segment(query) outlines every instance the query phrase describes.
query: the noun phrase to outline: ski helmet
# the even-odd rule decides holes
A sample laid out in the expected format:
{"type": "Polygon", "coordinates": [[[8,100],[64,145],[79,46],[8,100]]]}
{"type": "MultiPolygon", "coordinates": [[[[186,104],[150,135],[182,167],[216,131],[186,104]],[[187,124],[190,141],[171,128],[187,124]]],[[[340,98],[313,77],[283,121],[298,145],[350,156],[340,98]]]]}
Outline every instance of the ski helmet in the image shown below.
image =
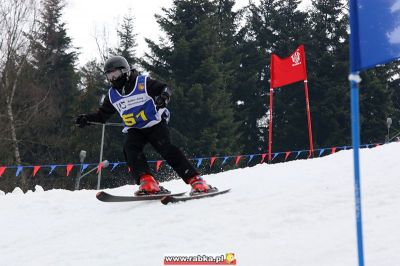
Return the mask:
{"type": "Polygon", "coordinates": [[[126,59],[124,57],[120,56],[113,56],[109,58],[108,58],[105,63],[104,66],[104,73],[106,73],[116,69],[121,69],[126,73],[130,71],[130,66],[126,59]]]}
{"type": "Polygon", "coordinates": [[[112,85],[117,89],[121,89],[124,85],[128,78],[128,74],[130,70],[130,68],[129,64],[125,58],[121,56],[113,56],[109,58],[105,61],[104,68],[104,72],[107,77],[107,78],[112,85]]]}

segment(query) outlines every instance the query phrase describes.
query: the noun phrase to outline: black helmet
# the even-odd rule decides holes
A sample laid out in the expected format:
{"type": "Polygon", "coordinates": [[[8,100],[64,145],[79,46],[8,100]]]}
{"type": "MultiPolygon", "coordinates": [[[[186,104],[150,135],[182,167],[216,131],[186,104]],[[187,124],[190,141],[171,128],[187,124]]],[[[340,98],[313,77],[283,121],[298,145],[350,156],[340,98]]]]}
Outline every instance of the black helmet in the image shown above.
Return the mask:
{"type": "Polygon", "coordinates": [[[104,73],[106,73],[116,69],[121,69],[124,73],[128,73],[130,70],[130,66],[126,59],[124,57],[120,56],[113,56],[109,58],[108,58],[105,63],[104,66],[104,73]]]}
{"type": "Polygon", "coordinates": [[[104,72],[107,77],[107,78],[114,88],[118,90],[122,90],[129,77],[128,78],[128,74],[130,71],[130,66],[126,59],[124,57],[120,56],[113,56],[106,60],[106,61],[104,65],[104,72]]]}

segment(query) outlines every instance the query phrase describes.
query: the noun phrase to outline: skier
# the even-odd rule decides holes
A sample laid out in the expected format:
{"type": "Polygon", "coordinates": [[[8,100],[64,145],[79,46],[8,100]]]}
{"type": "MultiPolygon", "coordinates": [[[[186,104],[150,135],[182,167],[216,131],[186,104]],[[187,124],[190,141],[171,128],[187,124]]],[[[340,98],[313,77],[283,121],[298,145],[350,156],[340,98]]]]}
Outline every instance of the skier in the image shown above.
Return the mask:
{"type": "Polygon", "coordinates": [[[122,132],[127,134],[123,149],[126,160],[136,184],[140,185],[139,190],[135,192],[135,196],[164,193],[170,193],[160,185],[155,179],[143,153],[143,148],[149,142],[155,149],[187,184],[191,184],[191,194],[204,193],[217,191],[217,189],[207,184],[179,148],[171,144],[170,135],[167,124],[169,120],[169,112],[166,108],[171,96],[170,89],[163,83],[143,75],[139,75],[135,69],[131,69],[126,59],[121,56],[112,56],[104,63],[104,72],[111,86],[102,104],[96,112],[89,114],[82,114],[77,117],[76,123],[81,129],[93,122],[105,123],[116,111],[120,114],[125,126],[122,132]]]}

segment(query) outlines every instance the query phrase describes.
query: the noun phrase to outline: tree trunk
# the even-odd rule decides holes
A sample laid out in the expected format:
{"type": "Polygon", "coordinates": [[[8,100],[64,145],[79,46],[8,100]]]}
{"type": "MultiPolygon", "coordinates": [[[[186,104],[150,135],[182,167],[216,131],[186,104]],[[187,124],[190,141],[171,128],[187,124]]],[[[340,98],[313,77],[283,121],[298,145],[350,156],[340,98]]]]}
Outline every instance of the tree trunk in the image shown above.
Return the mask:
{"type": "MultiPolygon", "coordinates": [[[[11,88],[10,93],[10,94],[6,99],[7,109],[7,113],[10,123],[10,128],[12,143],[14,150],[14,154],[15,164],[20,166],[22,162],[18,143],[18,139],[17,137],[15,119],[12,107],[14,100],[14,96],[17,89],[17,82],[21,74],[23,66],[25,62],[25,58],[23,58],[20,65],[17,70],[16,77],[13,81],[11,85],[10,83],[7,75],[5,81],[6,82],[5,86],[11,88]]],[[[22,174],[21,183],[22,189],[26,189],[26,176],[22,174]]],[[[4,74],[8,75],[8,73],[4,74]]]]}
{"type": "Polygon", "coordinates": [[[12,105],[11,102],[7,102],[7,113],[10,123],[10,127],[12,143],[13,143],[14,153],[15,162],[18,166],[19,165],[21,164],[21,160],[17,137],[16,130],[14,117],[12,109],[12,105]]]}

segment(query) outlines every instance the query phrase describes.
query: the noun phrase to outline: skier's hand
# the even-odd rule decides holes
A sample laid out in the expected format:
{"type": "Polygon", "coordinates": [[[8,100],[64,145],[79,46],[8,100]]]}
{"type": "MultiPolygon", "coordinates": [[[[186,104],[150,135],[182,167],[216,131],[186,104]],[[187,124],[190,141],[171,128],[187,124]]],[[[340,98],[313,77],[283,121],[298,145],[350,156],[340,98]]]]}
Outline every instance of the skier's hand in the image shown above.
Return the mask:
{"type": "Polygon", "coordinates": [[[78,115],[78,116],[75,123],[79,126],[78,127],[82,128],[86,126],[90,125],[89,122],[89,121],[86,115],[84,114],[80,114],[82,115],[78,115]]]}
{"type": "Polygon", "coordinates": [[[160,95],[155,97],[155,103],[158,108],[165,108],[167,106],[170,99],[170,97],[169,93],[166,92],[162,92],[160,95]]]}

